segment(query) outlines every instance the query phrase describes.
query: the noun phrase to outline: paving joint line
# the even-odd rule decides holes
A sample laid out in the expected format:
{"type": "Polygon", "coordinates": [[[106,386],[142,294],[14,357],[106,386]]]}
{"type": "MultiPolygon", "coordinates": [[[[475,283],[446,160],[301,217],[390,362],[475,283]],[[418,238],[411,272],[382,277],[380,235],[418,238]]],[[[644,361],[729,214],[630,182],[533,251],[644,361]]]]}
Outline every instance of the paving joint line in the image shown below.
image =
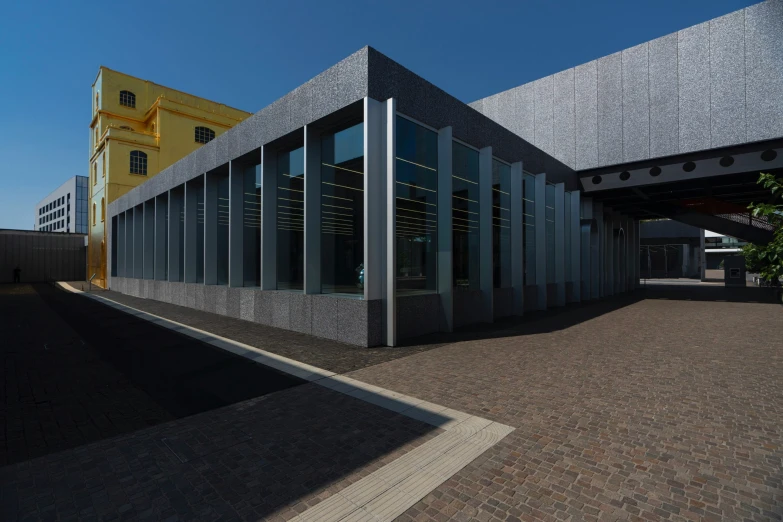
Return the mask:
{"type": "Polygon", "coordinates": [[[79,290],[64,282],[56,282],[57,286],[68,292],[79,294],[105,305],[180,333],[260,364],[444,430],[442,433],[298,515],[293,519],[302,522],[311,520],[320,522],[357,520],[390,521],[400,515],[513,431],[513,427],[363,382],[218,335],[99,296],[79,290]]]}

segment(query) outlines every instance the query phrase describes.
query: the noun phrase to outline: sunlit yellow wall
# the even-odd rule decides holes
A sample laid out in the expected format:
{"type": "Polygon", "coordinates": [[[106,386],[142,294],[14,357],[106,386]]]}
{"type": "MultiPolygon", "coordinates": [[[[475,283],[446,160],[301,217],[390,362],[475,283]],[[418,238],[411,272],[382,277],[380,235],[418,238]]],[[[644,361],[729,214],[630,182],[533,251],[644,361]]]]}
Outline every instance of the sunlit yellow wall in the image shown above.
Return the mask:
{"type": "Polygon", "coordinates": [[[203,145],[195,141],[195,126],[204,126],[214,131],[216,137],[248,117],[249,113],[101,67],[92,89],[92,118],[90,126],[89,167],[90,181],[88,271],[89,275],[96,274],[95,284],[104,285],[106,276],[106,254],[105,250],[106,230],[105,221],[101,221],[101,209],[183,157],[203,145]],[[135,150],[147,153],[147,175],[130,174],[130,153],[135,150]],[[124,90],[135,93],[135,108],[120,105],[120,93],[124,90]],[[96,210],[96,218],[93,224],[93,204],[96,210]],[[97,183],[94,175],[97,166],[97,183]],[[104,175],[104,159],[107,166],[104,175]]]}

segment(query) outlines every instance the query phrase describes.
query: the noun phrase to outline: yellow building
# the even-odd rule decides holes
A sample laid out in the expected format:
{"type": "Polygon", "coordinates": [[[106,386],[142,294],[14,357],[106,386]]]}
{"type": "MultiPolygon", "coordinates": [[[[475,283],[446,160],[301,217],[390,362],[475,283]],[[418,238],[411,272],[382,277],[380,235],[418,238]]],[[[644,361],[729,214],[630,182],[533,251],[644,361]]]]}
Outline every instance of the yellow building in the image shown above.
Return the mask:
{"type": "Polygon", "coordinates": [[[88,278],[95,274],[94,283],[105,287],[107,257],[105,249],[106,240],[105,217],[108,204],[251,115],[252,114],[131,76],[101,66],[92,88],[92,114],[90,140],[89,184],[90,188],[89,217],[88,278]]]}

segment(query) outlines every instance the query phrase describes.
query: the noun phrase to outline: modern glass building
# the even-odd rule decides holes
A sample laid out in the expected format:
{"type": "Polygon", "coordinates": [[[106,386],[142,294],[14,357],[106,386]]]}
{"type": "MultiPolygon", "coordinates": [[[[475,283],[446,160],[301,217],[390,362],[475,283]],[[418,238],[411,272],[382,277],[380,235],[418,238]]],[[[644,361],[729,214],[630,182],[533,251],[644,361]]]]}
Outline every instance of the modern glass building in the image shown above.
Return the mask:
{"type": "MultiPolygon", "coordinates": [[[[88,200],[89,196],[87,186],[88,178],[84,176],[73,176],[43,199],[35,206],[33,230],[69,233],[86,234],[88,230],[88,200]]],[[[101,220],[105,216],[100,216],[101,220]]]]}
{"type": "MultiPolygon", "coordinates": [[[[768,58],[783,55],[778,21],[783,23],[783,2],[775,0],[742,10],[729,23],[744,34],[744,40],[718,23],[714,31],[663,39],[590,64],[466,105],[370,47],[360,50],[190,154],[109,205],[110,289],[362,346],[395,345],[403,339],[624,292],[637,286],[639,278],[639,219],[672,213],[671,191],[693,189],[706,178],[736,181],[737,176],[758,177],[757,165],[783,170],[783,117],[769,121],[770,114],[783,116],[783,96],[770,96],[761,112],[754,98],[743,99],[743,134],[731,137],[723,131],[733,123],[724,117],[724,81],[734,81],[754,92],[743,67],[715,77],[690,76],[682,67],[699,65],[697,45],[715,46],[714,58],[742,40],[745,63],[765,63],[775,74],[762,71],[769,92],[783,92],[783,61],[768,58]],[[711,109],[713,145],[690,133],[701,118],[684,125],[682,116],[691,115],[704,79],[715,103],[711,109]],[[661,105],[679,105],[681,118],[669,119],[661,105]],[[675,84],[655,83],[670,77],[675,84]]],[[[701,213],[711,231],[733,221],[701,213]]],[[[693,221],[693,204],[674,217],[693,221]]]]}

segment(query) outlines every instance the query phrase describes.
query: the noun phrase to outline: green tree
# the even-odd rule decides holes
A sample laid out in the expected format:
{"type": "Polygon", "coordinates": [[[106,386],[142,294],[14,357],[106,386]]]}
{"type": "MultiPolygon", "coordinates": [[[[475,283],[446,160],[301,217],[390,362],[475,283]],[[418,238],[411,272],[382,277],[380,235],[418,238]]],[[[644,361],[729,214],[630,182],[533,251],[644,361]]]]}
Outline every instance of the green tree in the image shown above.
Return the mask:
{"type": "Polygon", "coordinates": [[[742,253],[745,258],[747,271],[759,273],[760,277],[773,284],[778,285],[783,275],[783,182],[771,174],[761,173],[759,178],[758,183],[771,191],[772,195],[771,201],[767,203],[752,203],[749,207],[754,217],[765,218],[774,226],[773,240],[767,245],[748,244],[742,248],[742,253]]]}

